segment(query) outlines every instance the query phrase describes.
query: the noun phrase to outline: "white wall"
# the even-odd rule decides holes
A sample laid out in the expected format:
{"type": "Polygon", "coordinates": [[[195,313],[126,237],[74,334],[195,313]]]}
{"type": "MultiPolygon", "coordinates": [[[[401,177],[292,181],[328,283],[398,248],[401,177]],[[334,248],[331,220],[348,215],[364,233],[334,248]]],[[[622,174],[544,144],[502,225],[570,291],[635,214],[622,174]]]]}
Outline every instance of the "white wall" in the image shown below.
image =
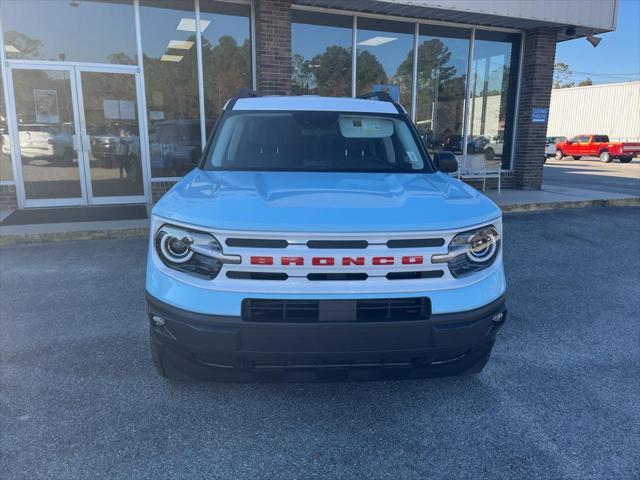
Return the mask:
{"type": "Polygon", "coordinates": [[[522,19],[537,20],[568,25],[591,27],[614,31],[616,24],[617,0],[381,0],[387,2],[465,12],[481,13],[522,19]]]}
{"type": "Polygon", "coordinates": [[[580,134],[607,134],[612,139],[623,139],[640,141],[640,81],[633,82],[558,89],[552,90],[547,136],[572,136],[580,134]]]}

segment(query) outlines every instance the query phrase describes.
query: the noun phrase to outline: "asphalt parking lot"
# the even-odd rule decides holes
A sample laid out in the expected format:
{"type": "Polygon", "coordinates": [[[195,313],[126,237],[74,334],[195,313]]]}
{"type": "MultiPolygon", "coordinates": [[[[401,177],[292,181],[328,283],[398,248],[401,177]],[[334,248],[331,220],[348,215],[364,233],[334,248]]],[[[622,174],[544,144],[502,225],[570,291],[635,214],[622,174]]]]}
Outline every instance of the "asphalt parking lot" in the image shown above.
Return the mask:
{"type": "Polygon", "coordinates": [[[155,375],[150,362],[144,298],[145,241],[139,239],[88,241],[7,247],[0,250],[1,469],[3,478],[391,478],[568,478],[638,478],[640,474],[640,250],[640,207],[513,214],[505,217],[505,257],[508,275],[510,317],[500,335],[490,363],[480,376],[417,381],[305,384],[232,384],[167,382],[155,375]]]}
{"type": "Polygon", "coordinates": [[[561,162],[550,157],[545,164],[543,175],[543,186],[569,187],[629,195],[640,196],[640,158],[634,158],[631,163],[624,164],[616,161],[607,164],[600,162],[597,157],[583,157],[579,160],[575,160],[571,157],[565,157],[561,162]]]}

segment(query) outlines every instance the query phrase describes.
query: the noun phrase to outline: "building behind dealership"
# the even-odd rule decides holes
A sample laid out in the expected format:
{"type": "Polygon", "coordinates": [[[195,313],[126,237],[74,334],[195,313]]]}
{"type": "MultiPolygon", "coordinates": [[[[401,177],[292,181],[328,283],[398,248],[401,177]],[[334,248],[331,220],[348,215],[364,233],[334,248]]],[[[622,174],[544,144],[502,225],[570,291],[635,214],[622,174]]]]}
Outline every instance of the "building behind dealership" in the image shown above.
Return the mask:
{"type": "Polygon", "coordinates": [[[25,208],[60,205],[147,203],[154,201],[195,164],[226,100],[242,87],[256,88],[261,94],[352,96],[383,89],[400,101],[415,122],[429,150],[452,150],[460,156],[490,155],[502,165],[503,185],[523,189],[540,189],[556,42],[614,30],[617,0],[584,0],[577,10],[573,1],[531,2],[443,0],[25,0],[19,2],[0,0],[2,45],[0,202],[25,208]]]}
{"type": "Polygon", "coordinates": [[[580,135],[589,134],[603,134],[616,141],[640,142],[640,81],[622,83],[604,84],[566,88],[560,88],[552,90],[547,134],[554,137],[563,136],[569,138],[580,135]]]}

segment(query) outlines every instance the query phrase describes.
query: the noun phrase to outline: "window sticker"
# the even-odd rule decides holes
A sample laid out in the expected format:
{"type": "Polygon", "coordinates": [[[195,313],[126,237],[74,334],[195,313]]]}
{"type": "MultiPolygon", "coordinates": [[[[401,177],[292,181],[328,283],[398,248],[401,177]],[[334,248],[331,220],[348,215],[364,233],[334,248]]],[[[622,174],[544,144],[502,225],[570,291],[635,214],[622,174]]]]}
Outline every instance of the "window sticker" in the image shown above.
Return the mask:
{"type": "Polygon", "coordinates": [[[339,121],[340,130],[342,135],[347,138],[384,138],[393,135],[394,131],[394,120],[387,118],[340,116],[339,121]]]}

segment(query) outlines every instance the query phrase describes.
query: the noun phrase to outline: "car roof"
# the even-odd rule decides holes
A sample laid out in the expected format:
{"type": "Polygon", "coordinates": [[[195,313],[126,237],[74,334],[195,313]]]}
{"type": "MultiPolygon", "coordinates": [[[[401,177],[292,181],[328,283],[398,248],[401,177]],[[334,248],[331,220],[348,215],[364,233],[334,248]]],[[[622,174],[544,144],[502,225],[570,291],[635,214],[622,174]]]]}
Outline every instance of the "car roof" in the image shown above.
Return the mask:
{"type": "Polygon", "coordinates": [[[280,110],[287,111],[331,111],[365,113],[380,113],[397,114],[398,110],[393,103],[385,101],[340,97],[327,97],[306,95],[304,96],[274,96],[239,98],[232,107],[234,111],[262,110],[267,111],[276,111],[280,110]]]}

